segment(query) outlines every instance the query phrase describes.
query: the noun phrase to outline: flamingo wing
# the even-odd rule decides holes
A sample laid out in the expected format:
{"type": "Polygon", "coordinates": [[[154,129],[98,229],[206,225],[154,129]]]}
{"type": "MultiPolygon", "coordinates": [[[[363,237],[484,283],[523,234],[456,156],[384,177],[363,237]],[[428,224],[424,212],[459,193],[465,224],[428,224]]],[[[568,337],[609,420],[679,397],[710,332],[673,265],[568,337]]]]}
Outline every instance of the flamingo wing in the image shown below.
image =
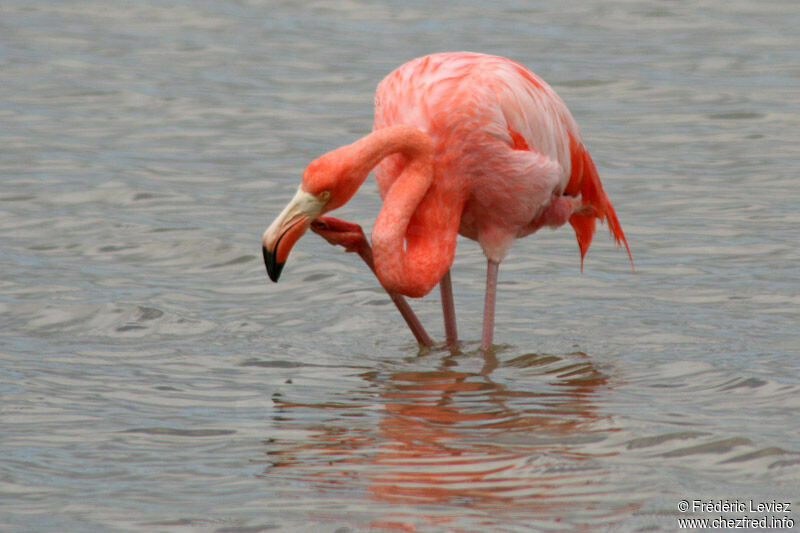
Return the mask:
{"type": "MultiPolygon", "coordinates": [[[[592,241],[596,220],[607,221],[611,235],[618,246],[624,246],[633,265],[631,252],[613,207],[604,190],[594,163],[583,143],[578,126],[565,104],[549,85],[521,64],[502,58],[498,58],[504,65],[499,71],[503,82],[497,88],[502,114],[508,129],[508,141],[515,150],[527,150],[544,154],[558,162],[563,171],[554,194],[580,199],[580,203],[568,218],[575,231],[581,255],[581,270],[585,255],[592,241]]],[[[546,213],[538,213],[543,220],[563,224],[567,200],[556,199],[542,208],[551,210],[546,213]]],[[[536,219],[532,224],[532,231],[538,228],[536,219]]]]}
{"type": "MultiPolygon", "coordinates": [[[[462,192],[464,204],[459,233],[480,243],[486,255],[498,262],[502,259],[514,238],[529,234],[545,224],[555,226],[570,222],[575,231],[581,254],[581,265],[594,233],[596,220],[607,221],[615,241],[628,247],[622,230],[583,142],[578,126],[564,102],[547,83],[520,63],[502,57],[466,52],[448,52],[421,57],[402,65],[381,81],[376,92],[374,129],[402,123],[414,126],[431,136],[436,144],[436,184],[448,190],[454,200],[462,192]]],[[[383,196],[406,162],[398,155],[384,159],[376,170],[379,190],[383,196]]]]}

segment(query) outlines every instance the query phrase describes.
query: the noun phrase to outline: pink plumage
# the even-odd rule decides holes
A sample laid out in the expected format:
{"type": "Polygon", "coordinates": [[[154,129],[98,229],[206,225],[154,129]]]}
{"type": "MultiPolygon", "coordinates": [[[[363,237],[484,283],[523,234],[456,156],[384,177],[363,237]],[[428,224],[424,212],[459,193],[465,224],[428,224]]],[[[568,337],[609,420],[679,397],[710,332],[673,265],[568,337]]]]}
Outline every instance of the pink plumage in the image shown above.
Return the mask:
{"type": "MultiPolygon", "coordinates": [[[[373,168],[384,203],[371,233],[375,273],[389,293],[421,297],[442,281],[443,298],[452,299],[448,273],[453,260],[457,233],[479,242],[488,260],[488,270],[482,348],[487,351],[492,339],[497,268],[515,239],[527,235],[544,226],[556,227],[571,222],[577,234],[582,261],[592,239],[596,219],[606,220],[618,245],[627,242],[575,122],[562,100],[547,83],[520,64],[502,57],[462,52],[435,54],[415,59],[394,70],[377,86],[373,134],[322,156],[308,165],[294,203],[314,205],[299,214],[288,207],[264,234],[265,261],[279,272],[291,246],[314,219],[348,201],[373,168]]],[[[455,342],[455,319],[451,302],[444,302],[448,342],[455,342]]],[[[330,228],[325,235],[329,242],[336,242],[330,228]]]]}
{"type": "MultiPolygon", "coordinates": [[[[545,225],[557,227],[568,221],[564,216],[580,190],[573,191],[567,198],[560,198],[570,182],[574,152],[579,152],[579,157],[588,157],[577,125],[563,101],[547,83],[519,63],[502,57],[463,52],[434,54],[412,60],[390,73],[379,85],[376,93],[374,130],[401,123],[411,125],[428,134],[435,143],[435,181],[448,188],[448,202],[464,202],[459,233],[480,243],[489,259],[501,261],[514,238],[525,236],[545,225]]],[[[383,196],[399,172],[402,156],[393,156],[381,162],[375,172],[383,196]]],[[[615,235],[624,243],[621,231],[615,235]]]]}

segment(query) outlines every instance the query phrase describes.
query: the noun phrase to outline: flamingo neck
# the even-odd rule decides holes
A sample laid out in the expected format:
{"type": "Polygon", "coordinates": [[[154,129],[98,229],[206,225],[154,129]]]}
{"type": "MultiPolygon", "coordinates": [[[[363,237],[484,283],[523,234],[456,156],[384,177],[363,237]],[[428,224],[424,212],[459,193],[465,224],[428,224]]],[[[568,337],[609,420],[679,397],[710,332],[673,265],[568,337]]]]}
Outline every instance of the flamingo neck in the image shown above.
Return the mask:
{"type": "Polygon", "coordinates": [[[348,147],[353,153],[353,158],[361,168],[355,171],[354,174],[360,174],[365,178],[372,169],[382,160],[388,156],[397,153],[407,156],[411,162],[427,166],[432,179],[433,143],[429,136],[417,128],[406,125],[396,125],[376,130],[355,142],[348,147]]]}
{"type": "Polygon", "coordinates": [[[406,162],[387,192],[372,231],[372,240],[376,275],[387,290],[413,297],[421,297],[428,293],[440,280],[452,263],[458,226],[461,217],[449,217],[442,214],[440,209],[444,200],[433,186],[434,168],[434,152],[433,143],[429,136],[417,129],[409,126],[399,125],[377,130],[363,139],[365,146],[364,154],[367,164],[374,166],[389,155],[399,153],[405,156],[406,162]],[[447,222],[446,228],[440,226],[443,219],[447,222]]]}
{"type": "Polygon", "coordinates": [[[311,176],[326,175],[320,169],[339,168],[342,178],[337,183],[326,211],[342,206],[363,183],[370,171],[384,159],[395,154],[402,156],[402,165],[394,166],[393,178],[373,228],[372,236],[375,273],[382,284],[388,291],[414,297],[424,296],[439,282],[452,263],[464,199],[445,193],[442,184],[434,182],[434,143],[428,135],[416,128],[406,125],[395,125],[377,130],[357,141],[331,152],[309,165],[311,176]]]}

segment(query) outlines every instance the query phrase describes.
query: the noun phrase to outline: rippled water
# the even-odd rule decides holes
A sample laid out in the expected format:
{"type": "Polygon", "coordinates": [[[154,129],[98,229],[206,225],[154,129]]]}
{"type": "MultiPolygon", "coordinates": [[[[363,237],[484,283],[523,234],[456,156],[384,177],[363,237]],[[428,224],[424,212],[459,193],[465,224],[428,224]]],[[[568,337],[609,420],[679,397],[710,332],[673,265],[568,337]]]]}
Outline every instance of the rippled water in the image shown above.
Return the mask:
{"type": "MultiPolygon", "coordinates": [[[[612,2],[445,2],[73,1],[5,0],[0,9],[0,516],[3,531],[384,531],[677,530],[682,498],[795,501],[790,517],[797,522],[800,469],[799,281],[800,12],[794,1],[612,2]],[[520,60],[550,82],[573,110],[629,238],[637,269],[636,275],[601,228],[581,274],[572,230],[546,231],[518,242],[501,267],[495,357],[485,360],[478,349],[485,263],[475,243],[460,241],[453,273],[462,351],[419,350],[373,277],[359,261],[309,234],[297,246],[278,285],[269,284],[259,257],[260,234],[293,193],[306,161],[370,131],[373,89],[382,76],[405,60],[431,51],[462,49],[501,54],[520,60]]],[[[380,201],[371,179],[340,215],[370,227],[380,201]]],[[[413,304],[434,337],[443,338],[437,293],[413,304]]]]}

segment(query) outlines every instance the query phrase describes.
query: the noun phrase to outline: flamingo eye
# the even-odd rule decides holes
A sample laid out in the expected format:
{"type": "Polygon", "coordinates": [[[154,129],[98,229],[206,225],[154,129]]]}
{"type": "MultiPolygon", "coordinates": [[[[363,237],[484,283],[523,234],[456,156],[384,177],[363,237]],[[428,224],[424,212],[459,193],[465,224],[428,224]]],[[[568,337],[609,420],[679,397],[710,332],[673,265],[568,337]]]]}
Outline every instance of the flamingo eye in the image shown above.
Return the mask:
{"type": "Polygon", "coordinates": [[[329,190],[325,190],[320,193],[316,196],[323,202],[327,202],[331,196],[331,192],[329,190]]]}

